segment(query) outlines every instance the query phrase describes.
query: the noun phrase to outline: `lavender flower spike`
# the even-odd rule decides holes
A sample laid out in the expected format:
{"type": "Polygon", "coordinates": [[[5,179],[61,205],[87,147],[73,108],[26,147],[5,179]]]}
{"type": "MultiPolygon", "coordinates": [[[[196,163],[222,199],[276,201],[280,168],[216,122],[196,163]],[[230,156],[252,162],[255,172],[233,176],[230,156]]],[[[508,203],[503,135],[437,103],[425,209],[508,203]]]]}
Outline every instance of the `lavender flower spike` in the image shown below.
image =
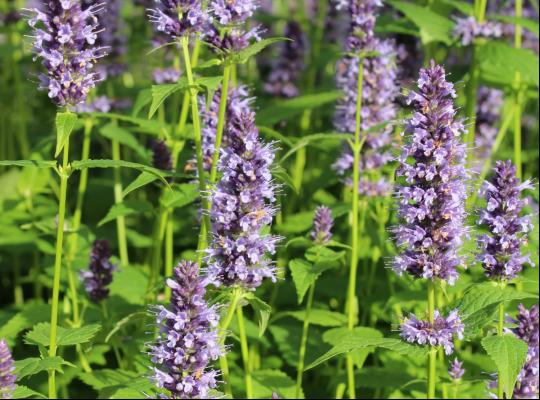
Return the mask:
{"type": "Polygon", "coordinates": [[[482,251],[478,258],[488,277],[509,280],[514,279],[526,263],[534,266],[528,255],[521,255],[521,246],[527,243],[527,235],[532,229],[532,224],[529,215],[520,216],[521,211],[527,200],[521,198],[521,193],[525,190],[533,188],[530,181],[520,183],[516,176],[516,167],[509,161],[497,161],[494,171],[495,175],[491,181],[485,183],[481,191],[486,199],[486,209],[480,211],[479,223],[487,226],[489,233],[479,236],[478,243],[482,251]]]}
{"type": "Polygon", "coordinates": [[[167,145],[164,140],[153,140],[151,144],[153,155],[153,166],[158,169],[166,171],[173,171],[173,162],[172,155],[171,151],[167,145]]]}
{"type": "Polygon", "coordinates": [[[314,223],[314,228],[311,234],[312,239],[314,240],[316,244],[322,245],[326,244],[331,240],[332,236],[331,230],[333,226],[334,222],[331,210],[327,207],[323,206],[319,206],[316,210],[313,225],[314,223]]]}
{"type": "Polygon", "coordinates": [[[199,277],[197,263],[181,261],[174,271],[174,279],[168,279],[167,284],[172,290],[172,294],[169,308],[162,306],[156,306],[156,316],[160,331],[156,343],[149,345],[149,353],[154,364],[152,379],[159,389],[165,389],[170,392],[170,398],[176,399],[209,398],[210,390],[217,386],[218,371],[208,369],[208,363],[219,358],[223,353],[223,349],[219,342],[219,336],[216,329],[218,322],[218,314],[216,306],[209,306],[204,299],[206,282],[203,278],[199,277]]]}
{"type": "Polygon", "coordinates": [[[149,10],[149,20],[153,23],[156,30],[165,34],[173,39],[178,39],[182,37],[196,35],[202,32],[209,19],[209,17],[203,9],[201,0],[155,0],[156,5],[155,8],[149,10]]]}
{"type": "Polygon", "coordinates": [[[249,290],[259,286],[264,278],[275,280],[275,268],[267,258],[267,253],[274,253],[278,237],[261,233],[262,229],[271,224],[274,213],[275,190],[270,169],[274,156],[273,146],[261,143],[258,130],[255,126],[255,115],[251,112],[244,112],[232,118],[227,125],[225,134],[229,142],[227,147],[223,148],[218,167],[222,173],[222,177],[210,194],[212,206],[210,216],[213,229],[213,237],[210,247],[207,251],[209,262],[207,273],[211,282],[218,286],[239,286],[249,290]]]}
{"type": "Polygon", "coordinates": [[[539,394],[539,309],[537,305],[533,305],[528,311],[521,303],[518,307],[519,311],[516,320],[509,321],[518,325],[510,331],[517,337],[527,343],[528,347],[528,351],[525,364],[519,374],[512,398],[521,399],[533,399],[538,398],[539,394]]]}
{"type": "Polygon", "coordinates": [[[16,377],[13,373],[15,369],[14,364],[11,353],[5,340],[3,338],[0,342],[0,399],[8,399],[12,398],[13,391],[15,390],[15,385],[16,377]]]}
{"type": "Polygon", "coordinates": [[[450,370],[449,368],[448,373],[452,379],[452,380],[457,381],[461,379],[465,372],[465,370],[463,367],[463,362],[458,360],[456,357],[451,364],[450,370]]]}
{"type": "Polygon", "coordinates": [[[73,0],[43,2],[43,10],[31,9],[33,16],[28,22],[34,30],[34,42],[33,49],[36,54],[35,58],[41,58],[43,66],[47,69],[47,73],[39,76],[41,82],[39,88],[48,91],[48,95],[57,105],[71,107],[84,102],[88,93],[95,85],[99,78],[93,70],[94,65],[97,59],[104,56],[106,48],[96,46],[98,22],[96,15],[101,9],[102,3],[96,4],[84,10],[80,7],[82,2],[73,0]]]}
{"type": "Polygon", "coordinates": [[[80,276],[84,283],[85,288],[90,298],[93,302],[98,303],[108,297],[109,293],[108,285],[112,282],[113,277],[112,273],[115,269],[115,267],[109,260],[111,253],[108,242],[105,240],[95,240],[90,256],[90,261],[89,270],[82,270],[80,276]]]}
{"type": "Polygon", "coordinates": [[[466,18],[456,18],[456,24],[453,31],[453,36],[461,41],[462,46],[467,46],[473,43],[474,39],[479,37],[484,38],[498,38],[502,36],[503,32],[502,24],[491,21],[486,21],[480,24],[474,17],[470,16],[466,18]]]}
{"type": "Polygon", "coordinates": [[[446,356],[452,354],[454,349],[453,341],[455,336],[459,339],[463,339],[464,326],[456,310],[451,311],[447,319],[443,317],[438,310],[434,310],[434,322],[420,320],[413,314],[406,318],[400,327],[400,334],[403,339],[410,343],[415,343],[420,345],[443,346],[446,356]]]}
{"type": "Polygon", "coordinates": [[[456,267],[462,263],[458,251],[466,231],[464,225],[466,189],[465,182],[468,174],[464,166],[465,156],[465,149],[458,139],[464,131],[464,125],[455,119],[456,112],[453,105],[453,99],[456,95],[452,84],[446,81],[444,69],[432,61],[429,68],[421,69],[418,83],[419,91],[410,93],[408,103],[413,105],[414,112],[405,129],[405,142],[396,176],[405,178],[405,183],[397,188],[399,203],[398,213],[403,222],[400,226],[394,228],[398,246],[402,248],[401,254],[394,259],[393,268],[398,274],[408,273],[414,277],[434,280],[439,278],[453,285],[458,276],[456,267]]]}

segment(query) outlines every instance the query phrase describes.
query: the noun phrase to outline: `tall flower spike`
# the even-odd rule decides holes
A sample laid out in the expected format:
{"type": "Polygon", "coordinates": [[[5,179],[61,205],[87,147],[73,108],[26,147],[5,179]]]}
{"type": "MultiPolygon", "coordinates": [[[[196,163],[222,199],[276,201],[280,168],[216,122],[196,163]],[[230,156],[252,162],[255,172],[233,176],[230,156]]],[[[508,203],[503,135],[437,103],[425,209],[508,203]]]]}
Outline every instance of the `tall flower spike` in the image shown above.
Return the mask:
{"type": "Polygon", "coordinates": [[[90,261],[89,270],[82,270],[80,275],[90,299],[94,302],[98,303],[108,297],[109,293],[108,285],[112,282],[115,267],[109,260],[111,253],[108,242],[105,240],[95,240],[92,249],[90,256],[90,261]]]}
{"type": "Polygon", "coordinates": [[[533,305],[530,309],[526,309],[521,303],[518,307],[519,311],[516,320],[509,320],[518,326],[510,330],[515,336],[527,343],[528,347],[528,351],[525,364],[519,374],[512,398],[521,399],[536,399],[539,395],[539,309],[537,305],[533,305]]]}
{"type": "Polygon", "coordinates": [[[48,90],[48,95],[57,105],[71,107],[84,102],[88,93],[95,85],[99,78],[93,68],[97,59],[104,56],[106,48],[96,45],[98,22],[96,15],[102,9],[102,2],[83,10],[80,1],[72,0],[43,2],[43,11],[36,8],[29,10],[34,16],[28,20],[29,24],[34,30],[34,42],[33,49],[36,55],[34,59],[41,58],[43,66],[47,69],[47,73],[39,75],[40,83],[39,89],[48,90]]]}
{"type": "Polygon", "coordinates": [[[453,310],[445,319],[438,310],[434,310],[434,322],[420,320],[413,314],[404,320],[400,327],[400,334],[403,339],[410,343],[415,343],[420,345],[443,346],[446,356],[452,354],[454,349],[453,341],[456,336],[459,339],[463,339],[464,326],[458,314],[457,310],[453,310]]]}
{"type": "Polygon", "coordinates": [[[451,380],[457,381],[461,379],[465,372],[465,370],[463,367],[463,362],[458,360],[456,357],[453,362],[452,362],[449,370],[448,371],[449,376],[453,379],[451,380]]]}
{"type": "Polygon", "coordinates": [[[288,21],[285,27],[285,37],[291,40],[286,41],[281,44],[281,51],[272,68],[272,70],[264,87],[265,92],[278,97],[290,98],[298,96],[299,90],[296,85],[301,73],[304,68],[304,57],[306,49],[306,38],[302,30],[301,25],[294,21],[288,21]]]}
{"type": "Polygon", "coordinates": [[[465,181],[468,175],[464,166],[465,156],[465,148],[458,138],[464,131],[464,125],[455,119],[456,112],[453,105],[453,99],[456,95],[452,84],[446,81],[444,69],[432,61],[429,68],[420,70],[417,92],[412,91],[408,98],[408,103],[413,105],[414,111],[405,129],[405,142],[396,175],[405,179],[405,184],[396,187],[399,201],[398,213],[403,223],[394,228],[398,246],[402,248],[401,254],[394,259],[393,268],[400,275],[405,272],[416,278],[441,279],[453,284],[459,275],[455,268],[462,263],[458,252],[466,230],[464,225],[466,190],[465,181]]]}
{"type": "MultiPolygon", "coordinates": [[[[367,135],[360,159],[360,172],[379,170],[394,158],[389,150],[392,142],[392,127],[386,123],[395,119],[397,113],[394,101],[399,89],[396,84],[397,76],[395,65],[396,52],[394,42],[387,40],[381,40],[375,36],[374,30],[377,9],[383,4],[380,0],[351,0],[348,4],[349,15],[351,20],[349,34],[346,44],[346,51],[352,53],[363,53],[376,52],[376,55],[362,59],[364,73],[363,80],[361,126],[361,133],[367,135]]],[[[356,129],[357,88],[359,68],[357,57],[345,56],[336,63],[336,85],[343,95],[338,103],[334,117],[334,126],[339,133],[354,133],[356,129]]],[[[338,174],[345,177],[344,181],[348,186],[352,186],[351,174],[353,169],[354,157],[349,146],[345,146],[344,150],[333,166],[338,174]]],[[[392,187],[383,179],[377,183],[362,178],[357,189],[363,195],[386,195],[392,187]]],[[[344,8],[347,2],[337,2],[338,8],[344,8]]]]}
{"type": "Polygon", "coordinates": [[[244,112],[232,118],[227,125],[228,146],[223,148],[218,167],[222,173],[222,177],[210,194],[212,206],[210,217],[213,229],[213,238],[208,253],[208,277],[217,286],[240,286],[247,289],[253,289],[259,286],[264,278],[275,280],[275,268],[267,258],[267,253],[274,253],[278,237],[261,233],[263,229],[271,224],[275,210],[273,206],[275,186],[272,181],[270,167],[274,157],[274,151],[271,145],[261,143],[258,130],[255,126],[255,115],[251,112],[244,112]]]}
{"type": "Polygon", "coordinates": [[[10,399],[15,389],[15,385],[16,377],[14,373],[15,368],[11,353],[6,342],[3,338],[0,342],[0,398],[5,399],[10,399]]]}
{"type": "Polygon", "coordinates": [[[485,225],[490,232],[479,236],[478,240],[479,246],[482,250],[478,258],[488,277],[506,280],[514,279],[526,263],[533,265],[529,257],[521,254],[521,246],[527,243],[527,235],[532,229],[532,224],[529,215],[520,216],[523,206],[527,203],[527,199],[522,199],[521,195],[524,190],[533,188],[530,181],[526,181],[521,184],[516,176],[516,167],[509,161],[497,161],[494,170],[495,174],[491,181],[485,183],[481,191],[486,200],[486,208],[480,211],[479,223],[485,225]]]}
{"type": "Polygon", "coordinates": [[[453,36],[461,41],[461,45],[467,46],[473,43],[474,39],[481,37],[482,38],[497,38],[501,37],[503,32],[501,23],[491,21],[487,21],[480,23],[472,16],[464,18],[456,18],[456,24],[453,31],[453,36]]]}
{"type": "Polygon", "coordinates": [[[332,238],[332,234],[331,230],[333,226],[334,222],[332,215],[331,209],[327,207],[323,206],[319,206],[316,210],[313,224],[314,228],[311,234],[312,239],[318,244],[321,245],[327,244],[332,238]]]}
{"type": "Polygon", "coordinates": [[[152,159],[154,168],[166,171],[171,171],[174,169],[171,151],[164,140],[153,140],[151,144],[153,155],[152,159]]]}
{"type": "Polygon", "coordinates": [[[217,330],[218,318],[217,307],[208,305],[204,298],[206,291],[206,281],[200,277],[197,264],[182,260],[174,270],[174,278],[166,281],[172,292],[169,309],[161,305],[156,307],[156,319],[160,330],[157,341],[149,346],[149,353],[154,364],[152,379],[158,388],[165,389],[170,392],[170,398],[176,399],[209,398],[210,390],[216,387],[218,372],[207,368],[210,362],[219,358],[223,353],[223,349],[219,342],[219,336],[217,330]]]}
{"type": "Polygon", "coordinates": [[[478,91],[476,113],[476,133],[475,144],[477,157],[477,161],[473,167],[477,172],[481,172],[484,162],[490,157],[494,143],[498,130],[496,125],[501,115],[501,110],[504,100],[502,90],[491,88],[485,86],[481,86],[478,91]]]}
{"type": "Polygon", "coordinates": [[[202,32],[209,20],[209,17],[206,12],[202,7],[202,0],[155,0],[155,8],[149,10],[149,20],[153,23],[156,30],[163,33],[173,39],[178,39],[182,37],[196,35],[202,32]]]}

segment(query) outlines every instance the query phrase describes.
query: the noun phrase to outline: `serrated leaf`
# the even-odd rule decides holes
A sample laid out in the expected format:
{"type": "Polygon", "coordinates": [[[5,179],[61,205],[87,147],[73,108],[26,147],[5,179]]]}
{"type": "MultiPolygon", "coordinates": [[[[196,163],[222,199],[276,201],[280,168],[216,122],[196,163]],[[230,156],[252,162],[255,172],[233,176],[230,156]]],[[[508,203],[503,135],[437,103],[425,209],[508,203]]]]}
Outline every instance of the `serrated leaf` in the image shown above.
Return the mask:
{"type": "Polygon", "coordinates": [[[55,157],[58,157],[65,145],[68,140],[71,133],[77,121],[77,115],[73,113],[69,112],[59,112],[56,116],[55,122],[56,130],[56,142],[55,157]]]}
{"type": "Polygon", "coordinates": [[[23,310],[12,317],[4,324],[0,327],[0,337],[7,339],[11,345],[20,332],[31,327],[40,322],[45,322],[50,320],[50,306],[46,304],[27,303],[23,310]]]}
{"type": "Polygon", "coordinates": [[[128,147],[132,149],[144,160],[148,159],[148,155],[146,150],[139,142],[132,133],[114,123],[109,123],[101,128],[100,131],[101,135],[109,139],[118,141],[119,143],[128,147]]]}
{"type": "Polygon", "coordinates": [[[168,186],[168,183],[165,178],[170,175],[164,171],[138,163],[120,160],[100,159],[90,159],[88,160],[74,161],[71,165],[73,169],[78,170],[89,168],[118,168],[120,167],[133,169],[138,170],[142,172],[148,172],[155,175],[157,177],[164,183],[168,186]]]}
{"type": "MultiPolygon", "coordinates": [[[[309,324],[316,325],[326,327],[337,327],[345,325],[347,322],[347,316],[340,313],[322,309],[311,309],[309,316],[309,324]]],[[[285,317],[291,317],[296,319],[300,321],[304,321],[306,314],[304,309],[300,311],[287,311],[276,314],[275,320],[285,317]]]]}
{"type": "Polygon", "coordinates": [[[269,38],[258,41],[250,45],[246,48],[238,52],[232,54],[231,59],[232,63],[239,63],[239,64],[247,62],[249,58],[257,54],[272,44],[290,39],[285,38],[281,38],[269,38]]]}
{"type": "Polygon", "coordinates": [[[0,160],[0,166],[13,166],[26,167],[49,168],[53,168],[57,165],[55,161],[33,160],[0,160]]]}
{"type": "Polygon", "coordinates": [[[130,199],[117,204],[113,204],[103,219],[98,222],[98,227],[115,220],[117,218],[123,216],[127,216],[136,215],[148,212],[152,212],[153,208],[152,204],[144,200],[130,199]]]}
{"type": "Polygon", "coordinates": [[[271,306],[266,303],[251,293],[244,296],[254,310],[256,319],[258,323],[259,329],[259,337],[262,337],[267,328],[270,315],[272,310],[271,306]]]}
{"type": "Polygon", "coordinates": [[[499,373],[499,377],[502,381],[504,391],[509,399],[511,398],[518,375],[522,368],[526,360],[528,347],[525,342],[510,334],[506,334],[501,336],[489,336],[484,338],[481,343],[488,354],[495,364],[499,373]]]}
{"type": "Polygon", "coordinates": [[[319,276],[325,271],[333,267],[331,265],[319,264],[313,264],[305,260],[297,258],[290,261],[289,266],[296,289],[298,301],[298,304],[301,304],[306,293],[310,286],[315,283],[319,276]]]}
{"type": "Polygon", "coordinates": [[[37,397],[41,398],[46,399],[47,397],[38,392],[35,391],[23,385],[19,385],[17,384],[11,398],[14,399],[22,399],[32,397],[37,397]]]}
{"type": "Polygon", "coordinates": [[[19,380],[25,377],[29,376],[34,375],[43,371],[47,371],[53,369],[63,374],[62,366],[67,365],[72,367],[76,366],[66,361],[60,356],[54,356],[56,357],[36,358],[29,358],[21,360],[15,361],[15,374],[19,380]]]}
{"type": "Polygon", "coordinates": [[[313,246],[308,249],[305,253],[305,257],[308,261],[316,263],[336,265],[335,264],[345,256],[345,252],[341,251],[337,252],[332,250],[327,247],[321,246],[313,246]]]}
{"type": "Polygon", "coordinates": [[[165,191],[160,201],[163,206],[167,208],[179,208],[192,203],[199,197],[199,190],[198,185],[189,183],[173,185],[170,190],[165,191]]]}
{"type": "Polygon", "coordinates": [[[279,370],[255,370],[252,375],[253,379],[253,392],[254,398],[271,398],[273,393],[277,393],[280,398],[288,399],[299,398],[304,398],[304,394],[300,390],[300,396],[297,398],[295,386],[295,381],[285,373],[279,370]]]}
{"type": "MultiPolygon", "coordinates": [[[[87,342],[93,338],[101,328],[101,325],[97,324],[91,324],[76,328],[66,328],[59,326],[57,328],[57,346],[70,346],[87,342]]],[[[50,343],[50,323],[40,323],[32,327],[34,328],[25,335],[25,342],[29,344],[34,344],[48,347],[50,343]]]]}
{"type": "Polygon", "coordinates": [[[152,99],[151,105],[149,111],[148,118],[150,119],[169,96],[180,90],[184,89],[188,87],[188,83],[187,78],[183,76],[179,79],[177,83],[171,84],[167,84],[153,85],[151,89],[152,99]]]}
{"type": "Polygon", "coordinates": [[[220,85],[222,80],[222,76],[212,76],[210,77],[200,77],[195,80],[195,84],[202,87],[209,91],[214,92],[218,89],[220,85]]]}
{"type": "Polygon", "coordinates": [[[101,369],[89,373],[85,373],[79,374],[79,378],[86,384],[91,387],[95,390],[100,390],[104,388],[123,384],[136,377],[138,375],[131,371],[118,370],[108,369],[101,369]]]}
{"type": "Polygon", "coordinates": [[[159,178],[155,175],[147,172],[143,172],[135,178],[124,190],[123,193],[123,197],[125,197],[130,193],[135,190],[147,185],[152,182],[158,179],[159,178]]]}

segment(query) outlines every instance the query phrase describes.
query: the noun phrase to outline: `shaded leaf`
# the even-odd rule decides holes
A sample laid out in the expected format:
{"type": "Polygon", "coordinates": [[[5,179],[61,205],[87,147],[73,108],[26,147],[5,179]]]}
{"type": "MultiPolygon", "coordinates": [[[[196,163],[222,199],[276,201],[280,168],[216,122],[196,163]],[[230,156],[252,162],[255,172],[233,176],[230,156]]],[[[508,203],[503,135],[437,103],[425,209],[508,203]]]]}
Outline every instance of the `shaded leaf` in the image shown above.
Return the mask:
{"type": "Polygon", "coordinates": [[[153,209],[152,204],[144,200],[139,200],[134,199],[130,200],[126,200],[121,203],[116,204],[112,205],[105,217],[100,221],[99,220],[98,226],[102,226],[106,223],[113,221],[118,217],[123,216],[127,216],[141,214],[147,212],[151,212],[153,209]]]}
{"type": "Polygon", "coordinates": [[[55,157],[58,157],[65,145],[68,140],[71,133],[77,121],[77,115],[73,113],[69,112],[59,112],[56,116],[55,122],[56,130],[56,140],[55,157]]]}

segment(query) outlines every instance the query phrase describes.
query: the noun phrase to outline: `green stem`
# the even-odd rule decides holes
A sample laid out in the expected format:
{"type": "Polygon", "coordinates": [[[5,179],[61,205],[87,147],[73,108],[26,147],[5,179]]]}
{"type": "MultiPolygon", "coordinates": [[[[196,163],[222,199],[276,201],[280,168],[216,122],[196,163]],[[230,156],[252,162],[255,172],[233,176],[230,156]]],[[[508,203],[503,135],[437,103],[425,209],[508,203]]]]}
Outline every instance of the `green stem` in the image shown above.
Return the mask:
{"type": "Polygon", "coordinates": [[[253,386],[251,374],[251,370],[249,360],[249,351],[246,332],[244,322],[243,312],[242,309],[242,305],[237,305],[237,316],[241,349],[242,358],[244,367],[245,380],[246,388],[246,399],[253,399],[253,386]]]}
{"type": "Polygon", "coordinates": [[[220,102],[219,110],[218,123],[216,131],[216,135],[214,149],[210,178],[210,182],[213,183],[216,181],[218,163],[222,140],[226,117],[226,112],[227,102],[229,87],[229,83],[231,71],[231,66],[227,64],[224,68],[220,102]]]}
{"type": "Polygon", "coordinates": [[[154,228],[153,237],[152,244],[153,242],[151,265],[150,278],[148,284],[148,290],[149,298],[154,298],[151,295],[154,289],[154,286],[157,284],[159,275],[161,270],[161,251],[163,240],[165,233],[166,224],[168,211],[161,206],[158,211],[157,217],[154,228]]]}
{"type": "MultiPolygon", "coordinates": [[[[224,318],[220,321],[219,330],[221,333],[221,345],[224,346],[226,338],[228,328],[233,318],[239,301],[241,297],[241,293],[240,289],[235,289],[229,306],[226,314],[224,318]]],[[[223,379],[223,383],[224,389],[225,394],[232,398],[232,390],[230,382],[228,362],[226,352],[220,358],[220,367],[223,379]]]]}
{"type": "MultiPolygon", "coordinates": [[[[55,357],[57,349],[56,341],[57,337],[58,313],[60,285],[63,249],[64,226],[66,209],[67,195],[67,184],[69,176],[68,166],[69,158],[69,138],[65,144],[63,151],[63,158],[62,165],[59,169],[60,179],[60,195],[56,244],[54,269],[53,290],[51,301],[51,323],[50,330],[49,357],[55,357]]],[[[57,396],[55,378],[55,369],[48,370],[48,393],[50,399],[55,399],[57,396]]]]}
{"type": "MultiPolygon", "coordinates": [[[[168,215],[166,224],[165,243],[165,277],[171,277],[173,273],[173,255],[174,251],[173,236],[173,209],[170,209],[168,215]]],[[[165,296],[166,300],[170,299],[171,291],[170,287],[166,284],[165,291],[165,296]]]]}
{"type": "MultiPolygon", "coordinates": [[[[465,142],[469,150],[474,148],[474,143],[476,124],[475,120],[477,103],[477,96],[479,81],[479,74],[477,48],[477,44],[475,44],[472,50],[472,58],[469,73],[469,78],[466,89],[466,98],[465,113],[468,125],[468,129],[465,142]]],[[[473,157],[469,157],[469,163],[472,162],[473,157]]]]}
{"type": "Polygon", "coordinates": [[[309,320],[313,302],[315,287],[315,282],[309,288],[308,296],[303,324],[303,328],[300,346],[299,354],[299,358],[297,368],[297,378],[296,385],[295,398],[300,398],[300,394],[302,387],[302,383],[304,366],[307,344],[309,329],[309,320]]]}
{"type": "MultiPolygon", "coordinates": [[[[428,382],[427,399],[435,399],[436,377],[436,364],[437,348],[431,348],[429,353],[428,368],[428,382]]],[[[435,285],[432,280],[428,280],[428,287],[427,292],[428,296],[428,314],[429,322],[434,323],[435,300],[435,285]]]]}
{"type": "MultiPolygon", "coordinates": [[[[127,242],[125,220],[124,216],[116,216],[119,253],[120,259],[123,266],[127,266],[129,263],[127,242]]],[[[123,191],[121,179],[121,170],[118,168],[114,168],[114,196],[115,204],[120,204],[123,200],[123,191]]],[[[118,141],[113,139],[111,142],[112,144],[112,152],[113,160],[118,161],[120,160],[120,146],[118,141]]]]}
{"type": "Polygon", "coordinates": [[[190,97],[192,119],[195,139],[198,177],[199,183],[199,190],[203,207],[203,215],[201,225],[198,248],[199,252],[198,261],[200,266],[202,259],[202,249],[206,248],[207,241],[206,236],[210,226],[209,216],[207,212],[209,208],[208,202],[206,196],[206,174],[204,169],[202,147],[202,142],[200,121],[200,117],[198,108],[197,93],[194,82],[189,51],[188,40],[187,36],[180,39],[188,81],[190,97]]]}
{"type": "MultiPolygon", "coordinates": [[[[497,331],[498,335],[501,336],[503,335],[504,323],[504,302],[499,303],[499,313],[497,331]]],[[[500,378],[502,375],[500,369],[499,371],[499,375],[497,391],[498,395],[498,399],[504,399],[504,391],[503,382],[501,378],[500,378]]]]}
{"type": "MultiPolygon", "coordinates": [[[[364,140],[361,136],[361,116],[362,104],[363,82],[363,59],[359,57],[358,62],[359,67],[357,87],[356,122],[353,149],[354,156],[353,175],[353,183],[352,192],[353,196],[352,203],[352,229],[351,258],[349,284],[347,300],[348,314],[348,329],[353,330],[355,322],[355,313],[356,309],[355,305],[356,287],[358,260],[359,222],[359,195],[358,190],[359,178],[360,154],[364,140]]],[[[354,371],[354,364],[351,355],[347,354],[347,361],[348,391],[350,399],[356,398],[355,380],[354,371]]]]}
{"type": "MultiPolygon", "coordinates": [[[[522,99],[522,91],[520,87],[521,79],[520,73],[516,70],[515,77],[515,95],[516,101],[515,105],[514,126],[514,160],[517,169],[516,174],[517,178],[521,180],[523,178],[522,169],[521,129],[522,99]]],[[[522,0],[515,0],[515,16],[518,20],[515,26],[514,45],[516,49],[520,49],[522,45],[522,27],[519,20],[522,16],[522,0]]]]}

